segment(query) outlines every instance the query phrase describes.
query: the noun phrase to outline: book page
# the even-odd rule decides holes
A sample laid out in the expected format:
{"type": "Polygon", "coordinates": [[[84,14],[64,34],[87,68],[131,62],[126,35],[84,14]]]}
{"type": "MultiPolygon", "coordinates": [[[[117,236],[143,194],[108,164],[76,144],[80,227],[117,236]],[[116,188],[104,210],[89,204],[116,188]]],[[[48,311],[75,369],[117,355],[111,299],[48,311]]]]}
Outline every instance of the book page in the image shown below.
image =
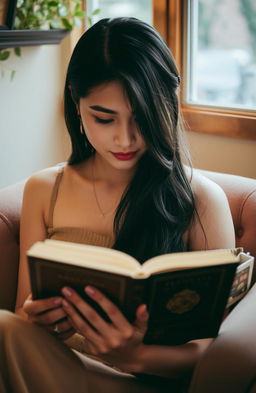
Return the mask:
{"type": "Polygon", "coordinates": [[[134,275],[140,268],[141,265],[131,256],[123,252],[103,247],[93,246],[61,241],[47,239],[43,242],[38,242],[33,245],[28,252],[27,255],[52,260],[58,262],[62,262],[80,266],[84,266],[92,268],[123,274],[130,276],[134,275]]]}
{"type": "Polygon", "coordinates": [[[143,268],[144,272],[149,274],[158,273],[168,271],[179,270],[189,268],[193,268],[205,266],[209,266],[218,265],[222,264],[229,263],[239,262],[239,258],[237,254],[241,249],[228,249],[226,250],[218,250],[196,251],[178,253],[166,254],[155,257],[150,259],[144,263],[143,268]]]}
{"type": "Polygon", "coordinates": [[[227,308],[236,303],[241,299],[243,298],[250,288],[251,283],[252,279],[252,275],[254,264],[254,257],[253,257],[249,254],[242,253],[240,254],[241,258],[241,262],[239,266],[237,267],[236,274],[234,279],[227,304],[227,308]]]}

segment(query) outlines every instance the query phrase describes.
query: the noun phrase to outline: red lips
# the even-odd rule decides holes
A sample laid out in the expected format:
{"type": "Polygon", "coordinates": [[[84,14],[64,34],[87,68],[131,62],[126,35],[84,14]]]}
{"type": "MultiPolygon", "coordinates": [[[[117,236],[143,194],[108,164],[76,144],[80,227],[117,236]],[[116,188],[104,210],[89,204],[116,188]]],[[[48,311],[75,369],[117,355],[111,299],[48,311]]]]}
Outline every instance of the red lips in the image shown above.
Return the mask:
{"type": "Polygon", "coordinates": [[[125,153],[119,152],[116,153],[112,152],[112,155],[119,160],[131,160],[136,155],[137,151],[133,152],[129,152],[125,153]]]}

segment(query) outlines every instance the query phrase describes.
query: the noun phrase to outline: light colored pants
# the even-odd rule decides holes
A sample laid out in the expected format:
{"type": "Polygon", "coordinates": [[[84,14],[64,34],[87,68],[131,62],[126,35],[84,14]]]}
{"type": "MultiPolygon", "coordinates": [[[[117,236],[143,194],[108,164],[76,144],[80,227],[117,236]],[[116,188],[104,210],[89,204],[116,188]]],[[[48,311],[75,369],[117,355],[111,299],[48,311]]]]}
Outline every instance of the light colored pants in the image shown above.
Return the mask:
{"type": "Polygon", "coordinates": [[[132,375],[120,372],[70,349],[69,347],[40,327],[24,320],[20,317],[8,311],[0,310],[0,393],[95,393],[160,393],[164,392],[173,393],[180,391],[174,382],[163,380],[159,378],[138,378],[132,375]]]}

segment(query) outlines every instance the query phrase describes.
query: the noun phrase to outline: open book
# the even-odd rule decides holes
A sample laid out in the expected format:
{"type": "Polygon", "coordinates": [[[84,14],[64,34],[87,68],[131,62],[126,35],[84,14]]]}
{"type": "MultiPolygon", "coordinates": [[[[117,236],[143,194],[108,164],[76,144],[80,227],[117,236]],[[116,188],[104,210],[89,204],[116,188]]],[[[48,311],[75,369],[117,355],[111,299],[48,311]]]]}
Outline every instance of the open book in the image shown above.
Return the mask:
{"type": "Polygon", "coordinates": [[[232,303],[236,301],[234,286],[232,297],[230,293],[237,269],[248,269],[247,288],[249,284],[253,265],[253,258],[239,249],[202,251],[167,254],[154,257],[147,261],[142,265],[134,258],[125,253],[115,250],[106,248],[52,240],[47,240],[34,244],[27,253],[33,299],[44,298],[59,295],[62,287],[69,286],[73,288],[87,301],[94,306],[101,315],[107,319],[105,312],[85,294],[84,289],[85,285],[91,285],[96,287],[108,296],[122,311],[129,321],[134,322],[135,312],[139,304],[146,303],[150,315],[148,330],[144,339],[144,343],[171,344],[179,344],[197,338],[213,337],[217,335],[228,300],[232,303]]]}

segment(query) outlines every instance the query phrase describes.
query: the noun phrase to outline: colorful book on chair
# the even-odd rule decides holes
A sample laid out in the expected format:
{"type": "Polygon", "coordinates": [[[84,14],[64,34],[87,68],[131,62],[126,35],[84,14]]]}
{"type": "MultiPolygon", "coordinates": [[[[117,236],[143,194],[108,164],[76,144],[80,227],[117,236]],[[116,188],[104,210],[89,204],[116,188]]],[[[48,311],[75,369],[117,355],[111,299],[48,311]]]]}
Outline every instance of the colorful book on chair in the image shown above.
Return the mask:
{"type": "Polygon", "coordinates": [[[51,240],[46,240],[34,244],[28,252],[28,261],[33,299],[39,299],[59,295],[62,287],[69,286],[73,288],[87,301],[95,307],[102,316],[106,318],[104,312],[84,293],[84,286],[89,285],[94,286],[104,293],[119,307],[130,322],[134,321],[135,311],[140,304],[146,303],[150,317],[144,342],[148,344],[173,345],[183,343],[193,339],[212,337],[217,335],[228,302],[235,302],[235,292],[230,296],[232,285],[238,267],[244,266],[249,272],[247,283],[248,286],[253,264],[253,258],[239,249],[202,251],[167,254],[154,257],[147,261],[142,265],[131,256],[119,251],[102,247],[91,246],[51,240]]]}

